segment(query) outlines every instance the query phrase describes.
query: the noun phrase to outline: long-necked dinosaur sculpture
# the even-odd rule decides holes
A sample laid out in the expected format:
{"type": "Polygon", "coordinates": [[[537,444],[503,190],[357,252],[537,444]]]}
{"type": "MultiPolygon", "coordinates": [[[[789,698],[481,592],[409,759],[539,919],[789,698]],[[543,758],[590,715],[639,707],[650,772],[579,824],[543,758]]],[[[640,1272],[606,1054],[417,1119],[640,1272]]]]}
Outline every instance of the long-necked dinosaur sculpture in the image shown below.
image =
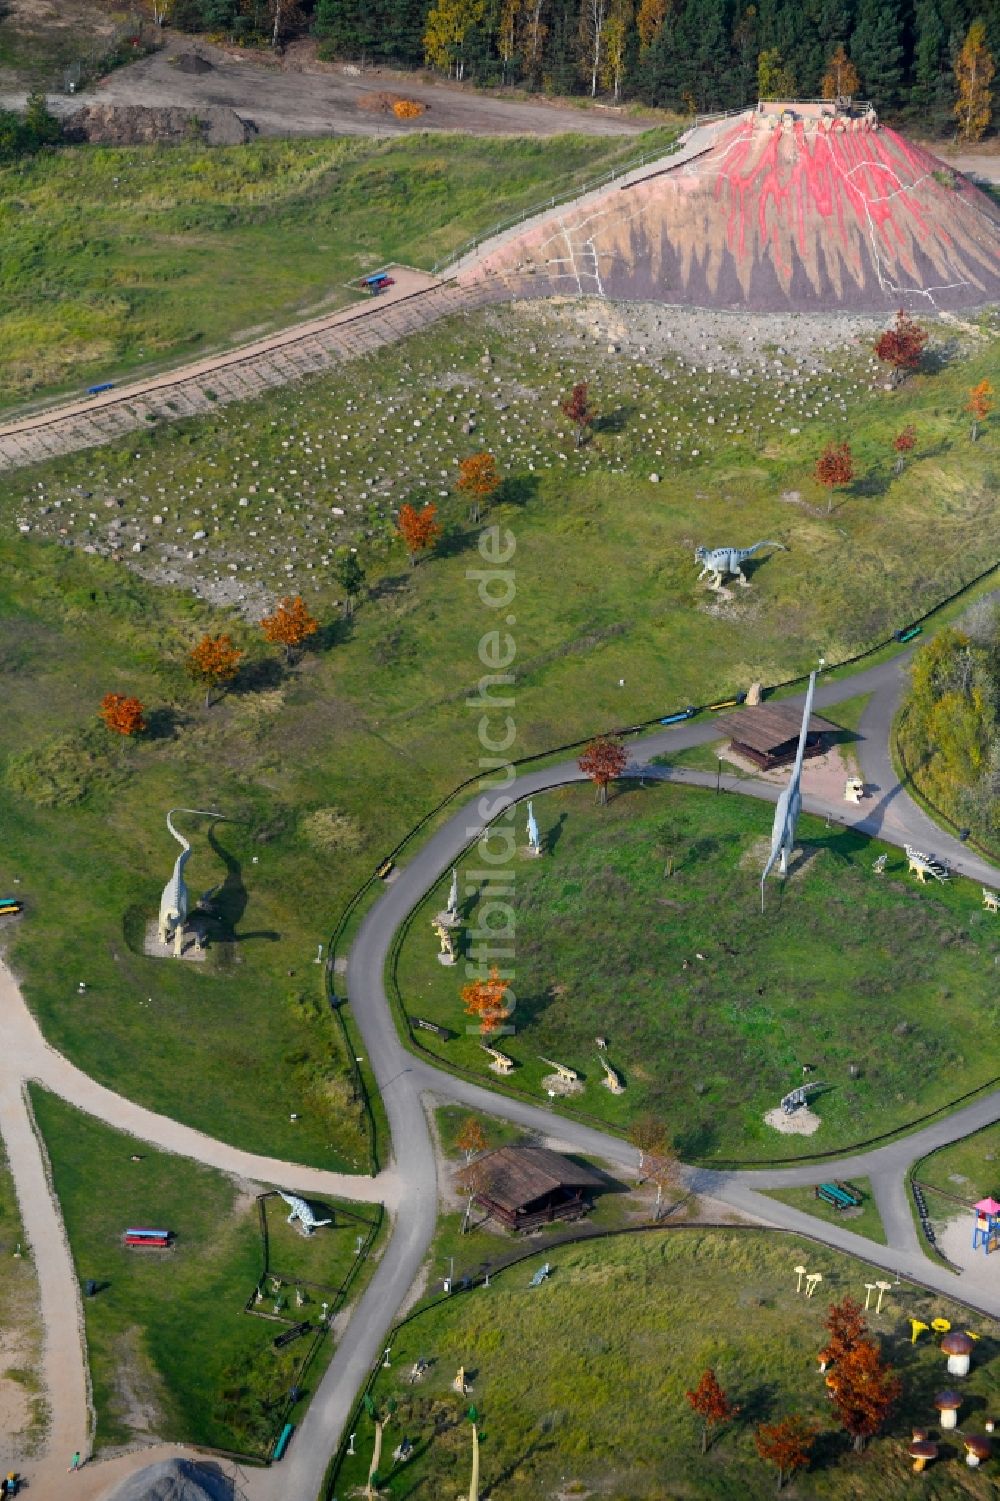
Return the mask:
{"type": "Polygon", "coordinates": [[[764,889],[766,880],[780,855],[780,869],[782,876],[787,874],[789,856],[793,850],[797,820],[801,810],[801,775],[815,688],[816,673],[812,672],[810,678],[804,708],[796,757],[789,782],[779,797],[775,810],[770,853],[761,877],[761,907],[764,912],[764,889]]]}
{"type": "Polygon", "coordinates": [[[160,942],[165,945],[173,940],[175,957],[180,957],[183,949],[184,926],[189,912],[188,892],[184,876],[184,868],[190,855],[191,847],[189,842],[174,826],[173,817],[177,812],[217,819],[223,816],[219,812],[178,807],[169,810],[166,819],[168,830],[182,848],[176,860],[171,878],[165,886],[161,897],[158,928],[160,942]]]}

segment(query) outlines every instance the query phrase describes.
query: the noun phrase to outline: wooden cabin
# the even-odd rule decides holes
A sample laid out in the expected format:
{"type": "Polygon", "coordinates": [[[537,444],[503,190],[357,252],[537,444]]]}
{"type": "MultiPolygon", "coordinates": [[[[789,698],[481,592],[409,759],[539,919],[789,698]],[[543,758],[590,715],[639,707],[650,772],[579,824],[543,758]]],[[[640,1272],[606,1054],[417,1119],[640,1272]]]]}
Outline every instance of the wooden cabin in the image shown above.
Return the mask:
{"type": "MultiPolygon", "coordinates": [[[[733,752],[766,770],[794,763],[802,721],[802,707],[791,700],[760,704],[720,718],[718,722],[722,731],[730,737],[733,752]]],[[[806,757],[824,754],[839,728],[814,713],[810,717],[805,752],[806,757]]]]}
{"type": "Polygon", "coordinates": [[[588,1212],[595,1194],[606,1185],[598,1173],[546,1148],[507,1146],[493,1151],[477,1160],[480,1181],[474,1199],[490,1215],[514,1231],[528,1231],[560,1219],[578,1218],[588,1212]]]}

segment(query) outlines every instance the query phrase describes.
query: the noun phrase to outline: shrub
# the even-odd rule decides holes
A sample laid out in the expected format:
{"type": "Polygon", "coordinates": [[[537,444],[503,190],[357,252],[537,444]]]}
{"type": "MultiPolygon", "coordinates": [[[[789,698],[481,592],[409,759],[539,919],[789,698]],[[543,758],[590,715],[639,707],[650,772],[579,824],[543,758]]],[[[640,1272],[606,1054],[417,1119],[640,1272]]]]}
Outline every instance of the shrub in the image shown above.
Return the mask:
{"type": "Polygon", "coordinates": [[[364,835],[360,825],[354,817],[334,807],[322,807],[314,810],[302,818],[300,825],[303,836],[313,849],[322,854],[345,853],[356,853],[364,844],[364,835]]]}
{"type": "Polygon", "coordinates": [[[37,746],[10,756],[5,777],[7,787],[40,807],[65,807],[79,802],[99,786],[110,786],[121,779],[122,769],[111,755],[111,744],[98,726],[89,726],[63,735],[51,737],[37,746]]]}

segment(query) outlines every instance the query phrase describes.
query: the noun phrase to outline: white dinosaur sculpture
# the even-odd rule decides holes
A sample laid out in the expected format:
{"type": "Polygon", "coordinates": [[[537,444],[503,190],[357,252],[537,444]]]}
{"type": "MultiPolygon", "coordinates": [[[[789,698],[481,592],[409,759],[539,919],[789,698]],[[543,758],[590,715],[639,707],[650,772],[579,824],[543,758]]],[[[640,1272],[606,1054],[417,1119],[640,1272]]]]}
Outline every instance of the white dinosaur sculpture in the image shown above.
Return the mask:
{"type": "Polygon", "coordinates": [[[780,855],[780,871],[782,876],[787,875],[788,858],[794,847],[796,826],[802,803],[800,785],[802,768],[815,687],[816,673],[812,672],[810,678],[804,707],[796,758],[789,783],[779,797],[775,811],[772,833],[771,851],[761,877],[761,907],[764,912],[764,889],[766,880],[780,855]]]}
{"type": "Polygon", "coordinates": [[[311,1235],[316,1228],[332,1224],[332,1218],[318,1220],[307,1202],[298,1195],[279,1190],[278,1195],[291,1207],[291,1212],[287,1218],[287,1223],[291,1224],[297,1219],[304,1235],[311,1235]]]}
{"type": "Polygon", "coordinates": [[[771,541],[763,540],[745,548],[727,546],[711,549],[701,546],[695,548],[695,561],[701,565],[698,582],[708,574],[710,588],[720,592],[723,587],[723,576],[734,575],[741,587],[749,588],[749,582],[742,571],[742,563],[750,558],[761,548],[767,546],[782,550],[788,550],[784,545],[771,541]]]}
{"type": "Polygon", "coordinates": [[[191,845],[177,830],[172,822],[174,813],[184,813],[216,819],[222,816],[218,812],[185,808],[173,808],[168,811],[166,821],[169,832],[182,847],[170,879],[164,888],[161,897],[158,928],[160,942],[165,945],[173,939],[175,957],[181,957],[183,946],[184,927],[189,911],[188,891],[184,877],[184,868],[190,855],[191,845]]]}
{"type": "Polygon", "coordinates": [[[928,874],[940,882],[948,881],[950,873],[948,866],[938,857],[932,854],[925,854],[906,843],[904,848],[908,861],[908,872],[916,875],[923,884],[928,874]]]}

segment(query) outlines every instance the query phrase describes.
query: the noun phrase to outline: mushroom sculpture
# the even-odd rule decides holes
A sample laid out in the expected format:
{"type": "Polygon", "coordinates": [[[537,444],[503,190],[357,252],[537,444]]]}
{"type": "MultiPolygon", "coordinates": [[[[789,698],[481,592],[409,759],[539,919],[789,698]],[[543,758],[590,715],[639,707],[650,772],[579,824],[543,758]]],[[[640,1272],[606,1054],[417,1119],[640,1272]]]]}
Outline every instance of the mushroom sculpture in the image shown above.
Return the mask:
{"type": "Polygon", "coordinates": [[[922,1436],[912,1440],[908,1450],[909,1457],[913,1460],[913,1467],[914,1473],[921,1473],[929,1463],[938,1456],[938,1447],[936,1443],[922,1436]]]}
{"type": "Polygon", "coordinates": [[[934,1405],[940,1413],[940,1425],[943,1430],[957,1428],[957,1413],[962,1401],[962,1395],[953,1390],[947,1390],[937,1394],[934,1400],[934,1405]]]}
{"type": "Polygon", "coordinates": [[[968,1374],[970,1367],[970,1359],[974,1344],[973,1338],[959,1330],[952,1330],[943,1337],[940,1348],[947,1357],[947,1369],[950,1374],[964,1376],[968,1374]]]}
{"type": "Polygon", "coordinates": [[[964,1437],[964,1444],[966,1451],[966,1463],[971,1468],[975,1468],[990,1457],[992,1452],[992,1444],[990,1439],[984,1435],[971,1434],[964,1437]]]}

